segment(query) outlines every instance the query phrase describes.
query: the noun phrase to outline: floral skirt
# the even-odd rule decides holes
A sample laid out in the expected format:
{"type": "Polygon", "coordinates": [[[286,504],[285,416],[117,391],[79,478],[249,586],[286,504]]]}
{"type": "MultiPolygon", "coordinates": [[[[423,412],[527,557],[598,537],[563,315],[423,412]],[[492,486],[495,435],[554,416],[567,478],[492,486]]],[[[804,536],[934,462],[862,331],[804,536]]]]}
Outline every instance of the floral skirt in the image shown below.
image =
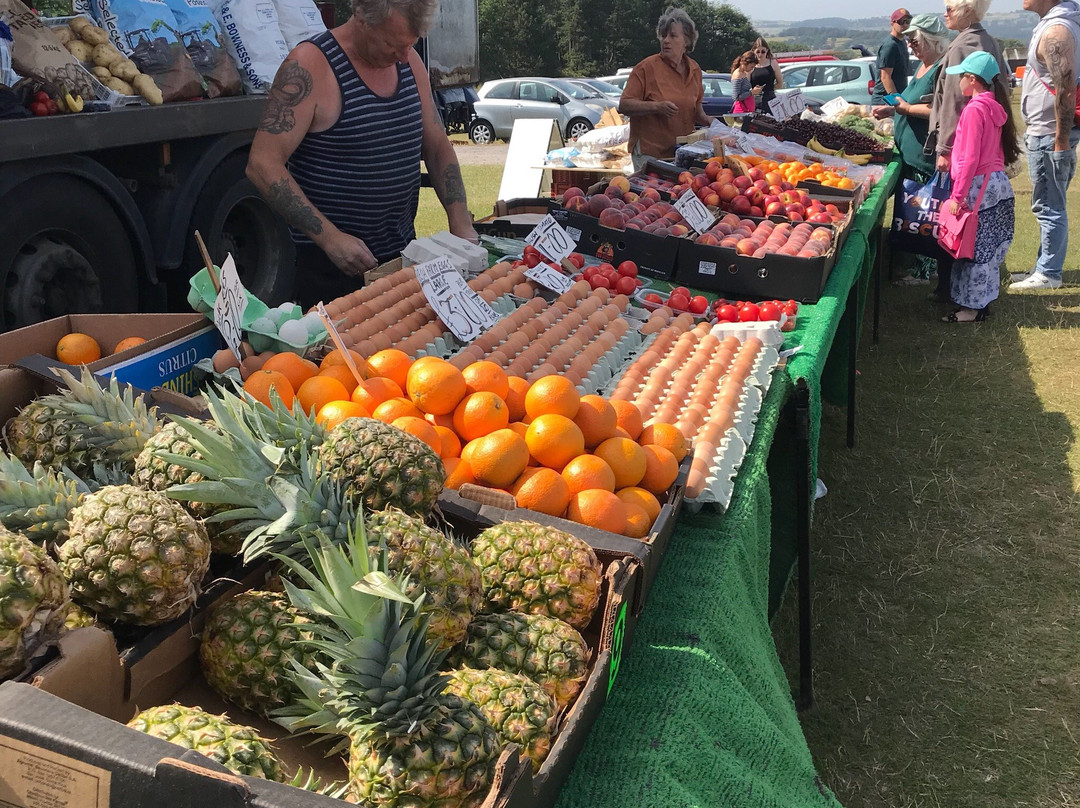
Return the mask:
{"type": "MultiPolygon", "coordinates": [[[[974,310],[981,310],[998,297],[1000,286],[1000,270],[1013,239],[1015,219],[1015,202],[1011,186],[1004,172],[994,172],[989,176],[987,188],[979,210],[973,259],[955,260],[951,277],[951,295],[953,302],[962,307],[974,310]]],[[[981,183],[977,177],[970,190],[967,205],[972,206],[977,200],[981,183]]]]}

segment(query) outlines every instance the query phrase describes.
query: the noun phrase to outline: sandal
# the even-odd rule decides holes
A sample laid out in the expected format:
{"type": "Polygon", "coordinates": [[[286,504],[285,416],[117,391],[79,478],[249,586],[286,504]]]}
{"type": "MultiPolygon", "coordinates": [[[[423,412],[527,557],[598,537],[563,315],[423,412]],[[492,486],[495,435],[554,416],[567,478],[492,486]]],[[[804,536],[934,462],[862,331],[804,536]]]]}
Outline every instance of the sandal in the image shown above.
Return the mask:
{"type": "Polygon", "coordinates": [[[946,316],[942,318],[942,322],[953,323],[962,323],[983,322],[989,317],[989,311],[985,308],[975,312],[975,316],[970,319],[962,319],[958,316],[963,309],[958,309],[951,312],[946,316]]]}

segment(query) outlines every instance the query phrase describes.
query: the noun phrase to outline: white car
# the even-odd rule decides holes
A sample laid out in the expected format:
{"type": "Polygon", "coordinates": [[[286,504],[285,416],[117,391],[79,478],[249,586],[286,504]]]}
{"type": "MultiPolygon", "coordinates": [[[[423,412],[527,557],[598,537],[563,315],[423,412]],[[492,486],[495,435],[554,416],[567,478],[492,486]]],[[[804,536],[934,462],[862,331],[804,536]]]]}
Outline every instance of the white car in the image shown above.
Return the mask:
{"type": "Polygon", "coordinates": [[[803,96],[810,101],[824,103],[841,96],[848,102],[858,104],[869,104],[877,80],[878,68],[871,60],[822,60],[787,63],[781,65],[784,89],[801,89],[803,96]]]}

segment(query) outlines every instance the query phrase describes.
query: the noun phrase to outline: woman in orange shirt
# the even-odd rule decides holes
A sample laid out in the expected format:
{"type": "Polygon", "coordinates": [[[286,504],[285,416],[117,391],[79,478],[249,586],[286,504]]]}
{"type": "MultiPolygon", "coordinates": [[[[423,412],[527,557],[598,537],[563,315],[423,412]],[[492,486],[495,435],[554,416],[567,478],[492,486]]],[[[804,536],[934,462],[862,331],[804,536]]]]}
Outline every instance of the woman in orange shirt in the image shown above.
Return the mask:
{"type": "Polygon", "coordinates": [[[619,105],[619,112],[630,118],[629,148],[633,157],[635,169],[640,169],[646,157],[669,158],[673,156],[677,137],[690,134],[697,125],[708,125],[713,121],[702,108],[703,88],[701,68],[689,55],[697,41],[698,33],[692,19],[680,8],[668,7],[657,23],[657,35],[660,42],[660,53],[646,58],[636,65],[626,83],[619,105]]]}

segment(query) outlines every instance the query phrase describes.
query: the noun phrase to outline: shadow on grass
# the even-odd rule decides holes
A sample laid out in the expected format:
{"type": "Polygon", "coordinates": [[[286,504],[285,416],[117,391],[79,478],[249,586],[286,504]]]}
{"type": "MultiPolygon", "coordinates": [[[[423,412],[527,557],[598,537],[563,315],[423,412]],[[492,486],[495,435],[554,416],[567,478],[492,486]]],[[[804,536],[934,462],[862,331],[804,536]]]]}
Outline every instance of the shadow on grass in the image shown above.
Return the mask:
{"type": "MultiPolygon", "coordinates": [[[[1079,506],[1070,458],[1080,417],[1076,364],[1080,332],[1080,288],[1002,295],[986,324],[956,325],[939,322],[948,308],[925,301],[926,287],[883,289],[881,342],[872,347],[867,329],[860,348],[857,446],[849,451],[844,444],[845,411],[827,407],[823,417],[819,472],[830,492],[817,506],[813,535],[815,707],[802,716],[805,733],[824,781],[848,808],[923,806],[1003,808],[1080,805],[1080,643],[1076,629],[1079,506]]],[[[779,653],[796,687],[797,654],[795,597],[789,597],[773,623],[779,653]]],[[[1071,272],[1065,282],[1080,283],[1080,272],[1071,272]]]]}

